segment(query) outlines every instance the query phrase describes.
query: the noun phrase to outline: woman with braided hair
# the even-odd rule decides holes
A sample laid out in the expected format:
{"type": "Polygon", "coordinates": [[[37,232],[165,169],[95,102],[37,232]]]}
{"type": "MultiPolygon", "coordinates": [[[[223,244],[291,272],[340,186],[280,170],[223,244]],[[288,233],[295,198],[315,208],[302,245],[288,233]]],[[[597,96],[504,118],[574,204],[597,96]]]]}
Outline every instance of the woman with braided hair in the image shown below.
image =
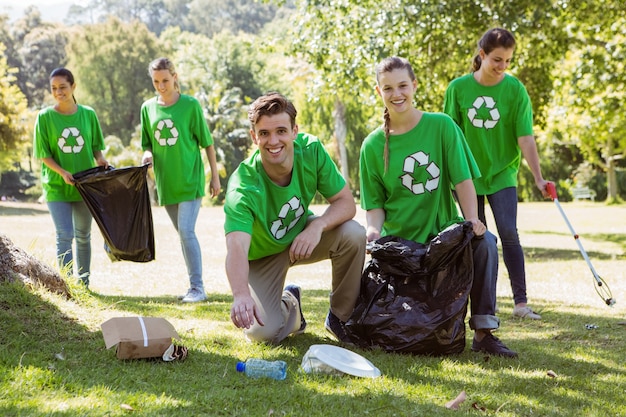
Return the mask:
{"type": "Polygon", "coordinates": [[[498,257],[495,237],[478,218],[476,196],[472,179],[481,175],[459,128],[450,117],[442,113],[430,113],[416,109],[412,103],[417,87],[416,77],[410,63],[404,58],[390,56],[376,66],[376,90],[385,107],[383,124],[368,135],[364,141],[360,153],[361,205],[366,212],[368,242],[390,235],[425,244],[450,225],[465,221],[471,222],[475,236],[472,242],[474,274],[471,292],[471,310],[470,327],[475,331],[472,350],[505,357],[516,357],[517,353],[507,348],[491,331],[499,328],[499,319],[495,316],[496,288],[498,257]],[[452,192],[453,186],[456,190],[464,217],[459,214],[452,192]]]}

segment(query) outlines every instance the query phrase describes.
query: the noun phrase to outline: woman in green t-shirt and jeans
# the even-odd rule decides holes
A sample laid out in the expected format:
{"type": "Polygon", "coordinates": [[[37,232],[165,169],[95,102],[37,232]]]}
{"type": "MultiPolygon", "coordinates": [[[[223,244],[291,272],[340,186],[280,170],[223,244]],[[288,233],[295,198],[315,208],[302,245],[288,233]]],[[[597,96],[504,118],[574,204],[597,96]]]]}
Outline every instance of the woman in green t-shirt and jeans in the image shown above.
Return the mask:
{"type": "Polygon", "coordinates": [[[451,118],[442,113],[424,112],[415,108],[412,103],[417,87],[416,77],[410,64],[405,58],[391,57],[383,60],[376,68],[376,90],[385,105],[384,124],[369,134],[363,142],[360,153],[361,206],[366,212],[367,240],[372,241],[385,236],[395,236],[425,244],[450,225],[464,220],[471,222],[475,237],[471,242],[474,262],[474,272],[471,293],[471,310],[470,327],[475,331],[471,350],[506,357],[516,357],[517,353],[505,346],[492,332],[499,327],[500,320],[495,316],[496,287],[498,258],[495,236],[486,230],[485,224],[478,219],[476,195],[472,179],[479,175],[479,171],[460,130],[451,118]],[[464,218],[459,214],[451,190],[455,186],[464,218]]]}
{"type": "Polygon", "coordinates": [[[159,204],[164,206],[178,234],[189,277],[189,287],[186,294],[179,297],[183,302],[198,302],[206,300],[202,274],[201,248],[195,232],[196,223],[205,189],[205,172],[200,149],[204,149],[211,168],[210,192],[212,197],[216,197],[221,189],[212,137],[207,125],[201,106],[196,98],[180,93],[177,73],[172,62],[167,58],[158,58],[149,63],[149,72],[157,95],[143,103],[141,109],[141,132],[143,155],[141,164],[153,164],[159,204]]]}
{"type": "Polygon", "coordinates": [[[515,77],[505,72],[511,61],[515,46],[515,40],[512,34],[504,29],[495,28],[486,32],[478,43],[478,53],[474,58],[471,72],[452,81],[447,89],[443,109],[461,128],[482,174],[474,183],[478,197],[479,218],[486,224],[485,209],[485,196],[491,208],[502,245],[504,262],[508,270],[515,304],[513,314],[519,317],[539,320],[541,316],[532,310],[527,304],[525,264],[517,229],[517,178],[522,155],[526,160],[535,180],[535,184],[545,197],[550,197],[545,186],[549,183],[542,177],[537,149],[533,133],[533,118],[531,101],[524,85],[515,77]]]}
{"type": "Polygon", "coordinates": [[[73,74],[67,68],[57,68],[52,71],[49,77],[51,92],[56,104],[41,110],[37,117],[34,130],[34,157],[43,160],[41,178],[43,193],[56,230],[56,252],[59,265],[65,272],[70,273],[73,268],[85,286],[89,286],[91,256],[91,232],[92,216],[74,184],[73,174],[97,166],[108,167],[108,163],[103,156],[102,151],[104,147],[103,135],[95,111],[90,107],[78,104],[74,98],[75,82],[73,74]],[[76,252],[74,257],[72,245],[76,240],[76,252]]]}

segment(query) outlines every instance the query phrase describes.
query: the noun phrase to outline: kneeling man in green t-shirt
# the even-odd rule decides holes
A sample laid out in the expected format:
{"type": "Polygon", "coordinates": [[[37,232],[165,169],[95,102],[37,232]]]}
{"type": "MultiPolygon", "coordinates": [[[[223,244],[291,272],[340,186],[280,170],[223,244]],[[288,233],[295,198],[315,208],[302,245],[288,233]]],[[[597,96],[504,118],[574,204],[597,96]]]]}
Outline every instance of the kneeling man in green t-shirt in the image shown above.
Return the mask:
{"type": "Polygon", "coordinates": [[[300,304],[301,288],[294,285],[284,286],[287,272],[291,266],[330,259],[332,264],[330,307],[325,326],[340,341],[349,342],[343,325],[349,318],[359,295],[361,274],[364,266],[366,241],[364,228],[352,218],[356,215],[356,206],[349,187],[318,138],[298,131],[295,106],[281,94],[269,93],[259,98],[250,106],[248,114],[251,125],[250,133],[257,150],[240,164],[229,180],[224,208],[227,251],[226,271],[234,298],[230,317],[236,326],[243,329],[250,340],[278,343],[291,334],[299,334],[305,331],[306,324],[300,304]],[[330,203],[322,215],[315,217],[308,207],[318,191],[330,203]]]}

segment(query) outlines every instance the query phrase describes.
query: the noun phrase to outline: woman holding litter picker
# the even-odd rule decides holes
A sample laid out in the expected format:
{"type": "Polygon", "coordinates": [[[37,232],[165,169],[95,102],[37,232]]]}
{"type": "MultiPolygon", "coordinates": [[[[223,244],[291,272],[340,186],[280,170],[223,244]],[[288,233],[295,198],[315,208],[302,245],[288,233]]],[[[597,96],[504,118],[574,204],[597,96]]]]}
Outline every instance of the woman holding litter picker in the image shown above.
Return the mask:
{"type": "Polygon", "coordinates": [[[516,43],[512,34],[505,29],[495,28],[486,32],[478,42],[478,51],[473,60],[472,72],[453,80],[448,87],[445,95],[444,110],[461,128],[482,174],[480,178],[474,180],[478,201],[479,219],[486,224],[485,207],[485,196],[491,208],[502,245],[504,262],[508,271],[515,304],[513,316],[538,320],[542,317],[527,305],[525,263],[517,229],[517,179],[522,154],[532,173],[537,187],[544,197],[550,197],[545,187],[549,183],[542,176],[533,130],[533,118],[531,101],[524,85],[515,77],[505,72],[511,62],[516,43]]]}

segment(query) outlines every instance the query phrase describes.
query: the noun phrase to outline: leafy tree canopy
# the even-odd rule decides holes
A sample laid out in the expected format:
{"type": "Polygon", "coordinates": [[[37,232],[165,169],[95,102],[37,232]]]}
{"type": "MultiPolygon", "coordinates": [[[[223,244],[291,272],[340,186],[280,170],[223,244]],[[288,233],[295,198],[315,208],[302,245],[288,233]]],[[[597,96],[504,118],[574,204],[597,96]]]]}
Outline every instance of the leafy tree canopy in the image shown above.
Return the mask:
{"type": "Polygon", "coordinates": [[[69,68],[74,73],[77,83],[76,96],[78,100],[93,107],[97,112],[105,136],[112,135],[119,137],[123,143],[128,144],[133,131],[140,122],[140,107],[152,90],[151,81],[147,70],[149,62],[161,55],[158,41],[154,34],[148,31],[145,25],[137,21],[125,23],[114,17],[103,23],[82,26],[73,35],[68,46],[69,68]]]}
{"type": "Polygon", "coordinates": [[[18,152],[27,145],[25,134],[26,128],[26,122],[21,118],[26,114],[27,106],[26,98],[15,83],[15,70],[8,67],[6,59],[3,54],[4,50],[4,45],[0,44],[0,171],[4,171],[14,165],[15,161],[15,154],[21,154],[18,152]]]}

